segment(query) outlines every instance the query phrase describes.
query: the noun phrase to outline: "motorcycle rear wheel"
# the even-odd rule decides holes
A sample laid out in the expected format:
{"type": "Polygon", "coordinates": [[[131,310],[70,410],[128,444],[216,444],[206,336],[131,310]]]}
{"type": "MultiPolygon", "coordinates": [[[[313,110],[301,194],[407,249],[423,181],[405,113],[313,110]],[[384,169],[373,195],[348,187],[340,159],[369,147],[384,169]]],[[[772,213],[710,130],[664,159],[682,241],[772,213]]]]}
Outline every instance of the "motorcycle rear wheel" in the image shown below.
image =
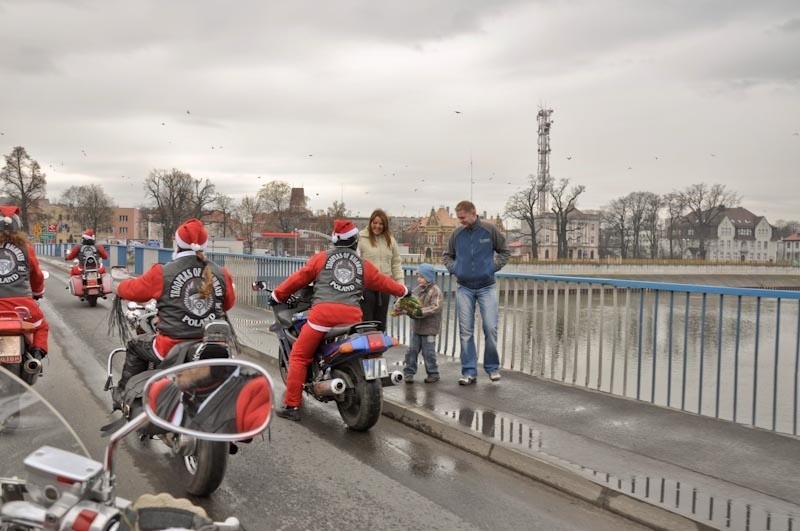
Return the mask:
{"type": "Polygon", "coordinates": [[[220,486],[225,474],[230,443],[226,442],[197,440],[195,452],[189,456],[178,456],[177,463],[179,470],[181,482],[189,494],[204,497],[210,495],[220,486]]]}
{"type": "Polygon", "coordinates": [[[97,301],[98,297],[96,296],[88,296],[87,299],[88,302],[90,307],[96,307],[97,305],[97,301]]]}
{"type": "Polygon", "coordinates": [[[376,424],[380,417],[382,408],[382,385],[380,380],[367,380],[360,365],[356,365],[351,362],[338,367],[332,371],[332,378],[342,378],[345,382],[347,387],[343,395],[343,399],[336,402],[340,415],[347,426],[354,431],[367,431],[376,424]]]}

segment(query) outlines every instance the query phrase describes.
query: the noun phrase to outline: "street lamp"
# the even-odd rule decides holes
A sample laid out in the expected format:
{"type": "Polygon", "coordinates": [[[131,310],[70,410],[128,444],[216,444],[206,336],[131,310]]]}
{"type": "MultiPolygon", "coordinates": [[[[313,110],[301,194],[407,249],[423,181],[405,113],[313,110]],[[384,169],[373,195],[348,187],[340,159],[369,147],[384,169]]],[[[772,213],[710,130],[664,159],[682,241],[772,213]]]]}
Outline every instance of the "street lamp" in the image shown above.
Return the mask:
{"type": "MultiPolygon", "coordinates": [[[[295,228],[294,231],[302,238],[307,238],[311,235],[315,235],[321,237],[330,241],[331,240],[331,236],[327,234],[313,230],[295,228]]],[[[297,256],[297,242],[298,238],[296,236],[295,241],[295,256],[297,256]]]]}

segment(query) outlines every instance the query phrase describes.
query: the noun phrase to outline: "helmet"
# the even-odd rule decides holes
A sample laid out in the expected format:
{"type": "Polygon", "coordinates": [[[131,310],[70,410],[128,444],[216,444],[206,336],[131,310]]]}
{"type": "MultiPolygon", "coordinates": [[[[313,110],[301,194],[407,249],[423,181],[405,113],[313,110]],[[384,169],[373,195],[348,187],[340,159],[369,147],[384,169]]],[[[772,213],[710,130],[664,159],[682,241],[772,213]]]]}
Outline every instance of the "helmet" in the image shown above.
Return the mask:
{"type": "Polygon", "coordinates": [[[19,207],[15,206],[0,206],[0,226],[0,230],[10,232],[23,230],[19,214],[19,207]]]}
{"type": "Polygon", "coordinates": [[[348,220],[338,219],[334,221],[334,229],[331,237],[332,241],[336,247],[348,247],[354,250],[357,248],[358,242],[358,230],[354,224],[348,220]]]}

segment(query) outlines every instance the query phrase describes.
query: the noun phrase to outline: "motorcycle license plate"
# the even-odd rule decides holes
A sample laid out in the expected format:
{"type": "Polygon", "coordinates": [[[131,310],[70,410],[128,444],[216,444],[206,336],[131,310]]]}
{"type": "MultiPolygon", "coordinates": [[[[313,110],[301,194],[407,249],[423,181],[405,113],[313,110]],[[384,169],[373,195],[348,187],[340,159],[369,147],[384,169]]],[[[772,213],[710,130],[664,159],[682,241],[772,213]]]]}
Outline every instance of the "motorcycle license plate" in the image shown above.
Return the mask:
{"type": "Polygon", "coordinates": [[[0,363],[21,363],[21,349],[22,343],[19,336],[0,336],[0,363]]]}
{"type": "Polygon", "coordinates": [[[363,358],[362,362],[366,380],[372,380],[388,376],[388,372],[385,359],[381,358],[363,358]]]}

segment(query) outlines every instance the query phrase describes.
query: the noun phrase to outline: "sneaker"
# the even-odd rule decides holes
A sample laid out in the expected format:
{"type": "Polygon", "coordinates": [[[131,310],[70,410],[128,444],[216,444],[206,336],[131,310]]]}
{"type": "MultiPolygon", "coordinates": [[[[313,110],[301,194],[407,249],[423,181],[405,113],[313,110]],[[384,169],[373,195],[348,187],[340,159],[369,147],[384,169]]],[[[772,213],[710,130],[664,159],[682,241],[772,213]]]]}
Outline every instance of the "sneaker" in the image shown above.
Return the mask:
{"type": "Polygon", "coordinates": [[[279,417],[294,421],[301,421],[300,411],[299,407],[284,406],[276,410],[276,413],[279,417]]]}
{"type": "Polygon", "coordinates": [[[489,377],[492,382],[496,382],[501,380],[501,375],[498,373],[500,372],[493,372],[489,374],[489,377]]]}
{"type": "Polygon", "coordinates": [[[403,381],[407,384],[413,384],[414,382],[414,375],[405,375],[403,381]]]}
{"type": "Polygon", "coordinates": [[[437,375],[428,375],[424,380],[425,383],[435,383],[439,381],[441,376],[437,375]]]}
{"type": "Polygon", "coordinates": [[[458,384],[464,386],[474,384],[476,381],[476,377],[468,376],[463,376],[458,380],[458,384]]]}

